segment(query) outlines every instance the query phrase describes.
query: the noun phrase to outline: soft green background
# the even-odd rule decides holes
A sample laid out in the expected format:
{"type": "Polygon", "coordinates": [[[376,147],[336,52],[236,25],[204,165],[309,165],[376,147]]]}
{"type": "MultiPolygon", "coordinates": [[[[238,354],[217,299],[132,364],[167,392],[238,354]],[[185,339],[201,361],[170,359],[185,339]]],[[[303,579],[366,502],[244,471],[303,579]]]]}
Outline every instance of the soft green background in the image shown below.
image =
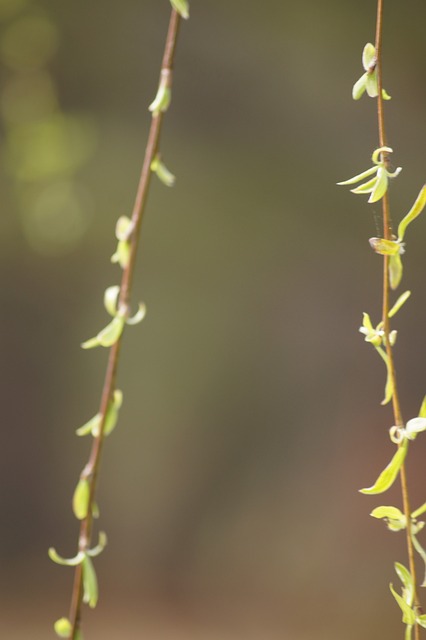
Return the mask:
{"type": "MultiPolygon", "coordinates": [[[[360,496],[356,490],[371,483],[393,453],[386,431],[392,424],[390,408],[381,408],[385,367],[357,333],[363,310],[380,319],[381,261],[368,246],[368,237],[380,234],[380,208],[334,184],[368,167],[377,139],[374,101],[351,102],[351,85],[362,74],[361,51],[374,38],[375,2],[221,0],[193,2],[179,41],[172,105],[165,120],[162,149],[165,161],[178,177],[172,191],[153,181],[135,277],[134,300],[145,300],[149,312],[143,324],[126,332],[118,382],[125,395],[119,426],[105,446],[100,489],[101,526],[109,536],[109,546],[97,562],[101,596],[96,612],[84,611],[86,639],[215,640],[349,640],[402,637],[401,615],[389,592],[394,559],[406,563],[403,536],[389,533],[367,513],[379,503],[400,505],[399,489],[379,499],[360,496]]],[[[53,544],[62,555],[74,555],[78,528],[69,506],[73,489],[87,457],[89,441],[75,438],[73,431],[97,411],[107,353],[103,350],[84,352],[78,346],[107,323],[101,300],[105,287],[118,282],[118,268],[110,264],[116,218],[131,211],[149,123],[147,106],[154,97],[169,11],[168,0],[73,2],[0,0],[0,44],[14,21],[40,10],[57,27],[58,47],[44,67],[53,77],[63,113],[76,115],[87,125],[87,148],[70,174],[79,199],[78,232],[61,226],[74,217],[73,200],[50,212],[61,239],[58,245],[43,236],[43,207],[11,169],[6,145],[11,128],[3,118],[0,222],[2,446],[0,473],[0,637],[13,640],[53,638],[52,621],[67,613],[73,572],[49,562],[46,549],[53,544]]],[[[393,98],[386,106],[390,145],[395,149],[394,162],[405,169],[390,188],[395,221],[407,212],[426,177],[426,3],[385,0],[384,85],[393,98]]],[[[397,363],[405,416],[415,417],[425,391],[425,218],[408,228],[403,289],[410,288],[415,294],[398,317],[397,363]]],[[[410,460],[409,478],[415,507],[425,500],[425,438],[419,437],[410,460]]],[[[16,73],[3,55],[1,98],[16,73]]],[[[28,91],[29,117],[38,104],[28,91]]]]}

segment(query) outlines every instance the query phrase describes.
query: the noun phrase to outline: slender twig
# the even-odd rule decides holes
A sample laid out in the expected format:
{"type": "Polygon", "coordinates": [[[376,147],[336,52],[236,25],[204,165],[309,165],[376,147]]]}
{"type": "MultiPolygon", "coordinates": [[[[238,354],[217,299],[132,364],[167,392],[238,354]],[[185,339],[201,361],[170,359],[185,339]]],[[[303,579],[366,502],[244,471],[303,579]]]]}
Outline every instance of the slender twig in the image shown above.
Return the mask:
{"type": "MultiPolygon", "coordinates": [[[[81,523],[79,537],[79,551],[86,551],[89,546],[92,534],[93,520],[93,510],[99,473],[104,436],[105,421],[109,404],[113,395],[118,367],[122,335],[110,349],[99,411],[101,417],[98,433],[93,442],[88,462],[80,477],[89,481],[90,491],[89,504],[87,516],[81,523]]],[[[151,176],[151,164],[157,153],[163,118],[163,111],[153,113],[140,179],[132,215],[133,230],[130,242],[130,254],[127,266],[124,268],[120,288],[119,307],[125,309],[129,307],[131,289],[138,246],[141,225],[148,194],[151,176]]],[[[173,9],[171,14],[161,68],[160,78],[167,78],[168,87],[171,87],[174,57],[180,21],[180,16],[177,11],[173,9]]],[[[80,626],[82,598],[83,594],[83,574],[82,565],[78,564],[75,571],[69,618],[72,628],[70,639],[75,640],[77,636],[80,626]]]]}
{"type": "MultiPolygon", "coordinates": [[[[389,304],[390,285],[389,278],[389,256],[385,255],[383,263],[383,295],[382,318],[385,335],[386,348],[393,391],[392,400],[395,425],[399,427],[404,427],[398,391],[394,356],[391,341],[389,337],[390,333],[389,304]]],[[[382,49],[383,15],[383,0],[378,0],[377,9],[376,36],[375,44],[376,54],[376,66],[378,90],[377,106],[378,116],[379,146],[383,147],[387,146],[384,113],[384,103],[382,93],[383,86],[382,79],[382,49]]],[[[406,539],[410,571],[414,585],[414,601],[416,608],[420,608],[417,593],[417,584],[413,545],[411,531],[411,512],[405,463],[404,461],[400,471],[403,506],[406,523],[406,539]]],[[[383,230],[385,239],[392,240],[392,230],[388,192],[387,191],[382,199],[383,230]]],[[[419,625],[415,623],[415,639],[420,640],[419,625]]],[[[388,159],[387,154],[383,153],[383,158],[386,163],[388,159]]]]}

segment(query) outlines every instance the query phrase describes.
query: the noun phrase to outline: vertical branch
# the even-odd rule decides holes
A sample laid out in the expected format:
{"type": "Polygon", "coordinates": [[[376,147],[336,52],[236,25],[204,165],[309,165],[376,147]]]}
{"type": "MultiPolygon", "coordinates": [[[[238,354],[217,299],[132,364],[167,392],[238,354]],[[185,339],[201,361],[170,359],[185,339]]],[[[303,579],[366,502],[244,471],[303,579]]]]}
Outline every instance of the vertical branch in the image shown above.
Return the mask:
{"type": "MultiPolygon", "coordinates": [[[[382,317],[385,336],[386,350],[389,366],[389,371],[392,381],[393,390],[392,401],[395,426],[404,427],[397,384],[395,364],[393,350],[389,337],[391,329],[389,315],[390,304],[389,299],[390,290],[389,271],[389,255],[383,255],[383,294],[382,317]]],[[[384,109],[382,73],[382,44],[383,22],[383,0],[378,0],[377,7],[376,36],[375,42],[376,56],[376,67],[378,91],[377,104],[379,141],[379,147],[387,147],[384,113],[384,109]]],[[[414,557],[414,549],[412,539],[411,511],[408,488],[406,466],[404,461],[400,471],[403,508],[406,521],[406,541],[410,572],[414,582],[414,601],[416,608],[420,608],[417,593],[417,586],[416,569],[414,557]]],[[[392,230],[388,190],[382,198],[382,213],[384,238],[392,241],[392,230]]],[[[415,627],[415,640],[420,639],[419,626],[416,622],[415,627]]],[[[382,152],[382,159],[388,164],[388,156],[387,152],[382,152]]]]}
{"type": "MultiPolygon", "coordinates": [[[[78,547],[80,552],[85,552],[89,547],[92,535],[94,505],[100,466],[107,412],[115,389],[122,335],[110,348],[99,411],[100,421],[97,435],[93,440],[89,460],[81,475],[81,479],[87,480],[89,484],[89,497],[87,515],[81,522],[78,547]]],[[[119,308],[129,309],[130,296],[142,220],[148,195],[151,176],[151,165],[157,153],[164,114],[161,109],[153,112],[151,124],[139,183],[132,215],[132,223],[133,229],[130,241],[130,253],[128,262],[123,271],[120,289],[119,308]]],[[[181,16],[176,9],[172,9],[161,68],[160,84],[170,89],[172,81],[173,66],[175,51],[181,16]]],[[[82,564],[78,564],[75,569],[73,590],[71,600],[69,619],[71,625],[70,640],[76,640],[79,634],[83,593],[83,569],[82,564]]]]}

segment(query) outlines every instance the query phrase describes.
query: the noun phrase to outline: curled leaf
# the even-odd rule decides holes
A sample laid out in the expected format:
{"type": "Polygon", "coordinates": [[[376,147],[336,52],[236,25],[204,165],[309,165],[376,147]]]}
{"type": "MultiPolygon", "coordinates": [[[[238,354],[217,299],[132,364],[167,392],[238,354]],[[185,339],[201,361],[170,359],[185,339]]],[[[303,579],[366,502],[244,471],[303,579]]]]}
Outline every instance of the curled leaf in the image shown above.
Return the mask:
{"type": "Polygon", "coordinates": [[[375,67],[377,61],[376,54],[375,46],[371,43],[367,43],[364,47],[362,57],[362,63],[365,71],[369,71],[371,69],[375,67]]]}
{"type": "Polygon", "coordinates": [[[373,237],[369,239],[369,243],[373,250],[377,253],[381,255],[395,255],[403,252],[403,247],[396,241],[373,237]]]}
{"type": "Polygon", "coordinates": [[[117,313],[117,306],[118,298],[120,291],[120,287],[117,285],[111,286],[106,289],[104,295],[104,306],[107,311],[111,316],[115,317],[117,313]]]}
{"type": "Polygon", "coordinates": [[[373,517],[379,519],[383,519],[383,518],[395,520],[405,520],[405,516],[399,509],[392,506],[378,506],[369,514],[373,517]]]}
{"type": "Polygon", "coordinates": [[[135,325],[141,322],[144,318],[146,314],[146,305],[143,303],[139,303],[139,307],[138,310],[134,316],[129,318],[126,320],[126,324],[131,325],[135,325]]]}
{"type": "Polygon", "coordinates": [[[90,484],[88,480],[84,478],[85,479],[80,479],[78,483],[74,492],[72,504],[73,504],[73,510],[75,517],[79,520],[85,519],[88,513],[89,506],[90,492],[90,484]]]}
{"type": "Polygon", "coordinates": [[[86,552],[90,557],[95,557],[99,555],[104,549],[107,543],[107,537],[105,532],[101,531],[99,535],[98,545],[95,547],[91,549],[86,552]]]}
{"type": "Polygon", "coordinates": [[[388,490],[392,485],[398,475],[407,453],[408,447],[406,439],[399,447],[388,465],[381,473],[373,486],[360,490],[361,493],[369,495],[382,493],[388,490]]]}
{"type": "Polygon", "coordinates": [[[51,560],[57,564],[65,566],[76,566],[82,563],[84,555],[81,551],[77,553],[77,555],[70,559],[66,559],[60,556],[52,546],[48,551],[48,554],[51,560]]]}
{"type": "Polygon", "coordinates": [[[426,417],[415,417],[417,418],[410,419],[407,423],[405,429],[406,437],[410,439],[410,440],[414,440],[418,433],[422,432],[426,430],[426,417]]]}
{"type": "Polygon", "coordinates": [[[387,354],[382,347],[376,347],[377,351],[383,360],[386,366],[387,374],[387,378],[385,388],[385,396],[381,403],[383,405],[387,404],[392,398],[394,392],[394,388],[393,379],[390,366],[389,361],[387,354]]]}

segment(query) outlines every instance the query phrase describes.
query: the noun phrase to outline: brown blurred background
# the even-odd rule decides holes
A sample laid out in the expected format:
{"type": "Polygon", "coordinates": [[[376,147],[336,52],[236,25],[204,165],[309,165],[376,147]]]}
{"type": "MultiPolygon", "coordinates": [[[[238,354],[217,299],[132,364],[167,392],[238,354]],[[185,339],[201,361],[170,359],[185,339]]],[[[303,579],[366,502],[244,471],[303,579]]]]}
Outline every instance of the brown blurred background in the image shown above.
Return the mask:
{"type": "MultiPolygon", "coordinates": [[[[363,498],[356,490],[371,483],[393,453],[386,433],[392,422],[390,408],[381,408],[385,368],[358,333],[363,310],[379,321],[381,261],[369,248],[368,237],[380,234],[380,208],[334,184],[367,168],[377,141],[374,101],[351,102],[351,85],[361,74],[361,48],[374,38],[375,2],[306,1],[301,3],[242,1],[193,2],[190,21],[181,27],[172,104],[165,122],[162,146],[164,161],[178,177],[174,189],[152,183],[134,286],[134,300],[145,300],[149,312],[142,325],[126,333],[118,381],[125,395],[119,426],[106,443],[100,485],[101,528],[108,533],[109,545],[97,562],[101,601],[94,612],[84,609],[85,639],[216,640],[346,640],[402,637],[401,615],[386,586],[394,580],[393,561],[407,562],[402,535],[388,533],[367,515],[378,503],[400,504],[398,487],[384,499],[363,498]]],[[[13,640],[54,638],[52,621],[67,613],[73,571],[51,564],[46,549],[53,544],[63,556],[74,555],[78,529],[69,504],[79,473],[87,458],[89,442],[73,432],[97,411],[107,351],[82,352],[78,344],[95,334],[108,320],[102,306],[103,289],[118,282],[119,270],[108,261],[115,248],[115,219],[131,211],[149,124],[147,106],[154,97],[169,12],[168,0],[81,2],[0,0],[1,214],[0,221],[2,437],[0,475],[0,637],[13,640]]],[[[426,177],[426,3],[385,0],[384,85],[393,98],[386,106],[390,145],[404,171],[391,188],[393,215],[397,222],[413,202],[426,177]]],[[[415,294],[398,316],[397,363],[405,416],[415,417],[425,391],[425,218],[408,229],[403,289],[415,294]]],[[[413,505],[424,502],[426,443],[420,436],[409,463],[413,505]]]]}

